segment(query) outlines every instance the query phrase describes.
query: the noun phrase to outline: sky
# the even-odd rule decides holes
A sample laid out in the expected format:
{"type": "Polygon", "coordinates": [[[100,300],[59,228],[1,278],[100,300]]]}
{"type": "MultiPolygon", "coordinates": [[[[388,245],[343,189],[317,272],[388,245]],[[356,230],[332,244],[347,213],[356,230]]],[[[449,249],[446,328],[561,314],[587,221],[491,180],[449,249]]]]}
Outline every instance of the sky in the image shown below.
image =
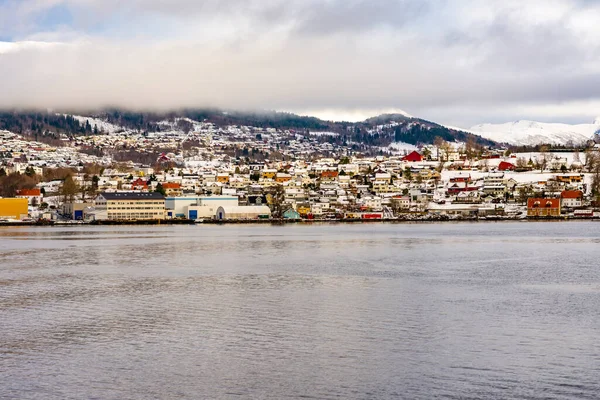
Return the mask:
{"type": "Polygon", "coordinates": [[[588,0],[125,0],[0,0],[0,108],[29,108],[83,110],[114,106],[162,111],[182,107],[220,107],[229,109],[289,111],[331,119],[358,120],[384,112],[401,111],[439,123],[466,128],[479,123],[494,123],[525,119],[550,122],[591,123],[600,113],[600,9],[600,1],[588,0]]]}

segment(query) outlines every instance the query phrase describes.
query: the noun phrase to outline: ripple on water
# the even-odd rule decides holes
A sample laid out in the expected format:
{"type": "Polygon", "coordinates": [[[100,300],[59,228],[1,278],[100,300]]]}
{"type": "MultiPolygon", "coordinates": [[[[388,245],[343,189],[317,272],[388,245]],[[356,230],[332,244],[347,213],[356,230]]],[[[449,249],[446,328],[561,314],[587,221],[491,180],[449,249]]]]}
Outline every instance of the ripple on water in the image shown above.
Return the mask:
{"type": "Polygon", "coordinates": [[[596,265],[600,224],[542,224],[446,224],[301,226],[99,227],[0,229],[0,398],[82,399],[215,398],[280,398],[541,399],[595,399],[600,391],[600,318],[600,271],[596,265]]]}

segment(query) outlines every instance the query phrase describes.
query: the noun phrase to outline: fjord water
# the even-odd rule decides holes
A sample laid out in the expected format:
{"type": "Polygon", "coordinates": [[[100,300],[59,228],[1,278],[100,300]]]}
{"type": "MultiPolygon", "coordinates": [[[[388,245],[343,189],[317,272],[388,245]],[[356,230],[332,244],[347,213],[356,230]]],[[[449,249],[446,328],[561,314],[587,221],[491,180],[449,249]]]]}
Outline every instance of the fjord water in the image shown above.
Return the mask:
{"type": "Polygon", "coordinates": [[[600,397],[600,222],[561,223],[387,224],[284,226],[248,225],[241,226],[0,228],[0,399],[93,399],[307,398],[506,399],[591,399],[600,397]]]}

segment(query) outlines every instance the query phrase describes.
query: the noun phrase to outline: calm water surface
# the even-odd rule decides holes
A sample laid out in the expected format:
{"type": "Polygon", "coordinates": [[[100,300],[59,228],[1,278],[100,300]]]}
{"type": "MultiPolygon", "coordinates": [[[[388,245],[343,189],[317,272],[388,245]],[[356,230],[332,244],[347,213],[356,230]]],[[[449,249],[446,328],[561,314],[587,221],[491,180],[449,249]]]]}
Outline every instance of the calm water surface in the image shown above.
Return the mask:
{"type": "Polygon", "coordinates": [[[92,227],[38,228],[0,228],[0,399],[210,399],[230,398],[407,399],[600,399],[600,222],[565,223],[389,224],[288,226],[92,227]]]}

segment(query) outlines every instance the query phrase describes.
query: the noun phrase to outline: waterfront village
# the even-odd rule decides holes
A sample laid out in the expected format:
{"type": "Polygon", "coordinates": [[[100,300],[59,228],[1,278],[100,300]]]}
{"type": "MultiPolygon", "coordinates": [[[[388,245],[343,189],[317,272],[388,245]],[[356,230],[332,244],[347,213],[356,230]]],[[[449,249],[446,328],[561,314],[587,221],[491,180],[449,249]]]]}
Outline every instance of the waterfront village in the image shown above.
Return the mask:
{"type": "Polygon", "coordinates": [[[592,144],[585,150],[567,153],[547,152],[513,154],[505,148],[473,150],[459,143],[388,149],[377,154],[366,154],[335,146],[308,136],[301,137],[293,132],[264,129],[260,134],[240,128],[232,132],[218,132],[212,126],[201,126],[183,134],[166,131],[153,138],[129,132],[64,139],[65,145],[55,146],[35,141],[7,131],[0,132],[0,177],[3,181],[0,203],[0,221],[7,223],[91,223],[253,221],[265,220],[292,221],[430,220],[560,218],[599,218],[600,154],[597,146],[592,144]],[[142,154],[158,147],[163,150],[152,162],[116,161],[109,150],[119,148],[142,154]],[[196,146],[184,146],[191,136],[196,146]]]}

